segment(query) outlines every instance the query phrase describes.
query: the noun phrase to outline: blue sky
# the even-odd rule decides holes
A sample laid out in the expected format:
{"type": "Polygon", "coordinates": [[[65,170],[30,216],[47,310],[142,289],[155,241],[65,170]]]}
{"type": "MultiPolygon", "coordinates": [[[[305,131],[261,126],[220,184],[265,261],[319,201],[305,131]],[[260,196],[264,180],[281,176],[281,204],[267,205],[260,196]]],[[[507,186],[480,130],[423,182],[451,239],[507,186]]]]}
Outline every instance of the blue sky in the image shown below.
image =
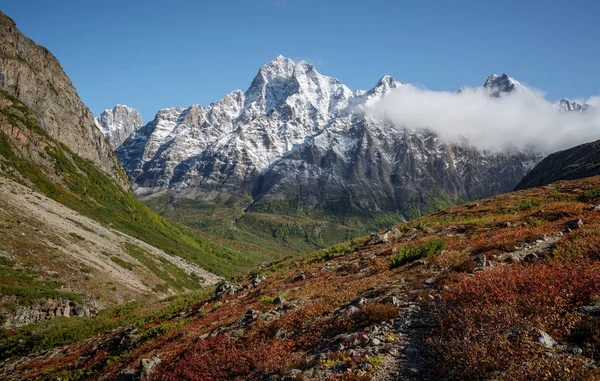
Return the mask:
{"type": "Polygon", "coordinates": [[[371,88],[382,75],[389,74],[398,80],[422,85],[431,90],[455,90],[466,85],[482,85],[489,74],[505,72],[522,82],[546,92],[549,99],[554,100],[564,97],[585,99],[600,92],[600,1],[422,1],[354,1],[270,0],[220,1],[140,1],[4,0],[0,10],[13,18],[22,32],[54,53],[73,82],[83,100],[95,114],[118,103],[135,107],[148,122],[161,107],[212,103],[234,89],[246,90],[260,66],[280,54],[296,60],[304,59],[314,64],[320,72],[337,78],[353,89],[371,88]]]}

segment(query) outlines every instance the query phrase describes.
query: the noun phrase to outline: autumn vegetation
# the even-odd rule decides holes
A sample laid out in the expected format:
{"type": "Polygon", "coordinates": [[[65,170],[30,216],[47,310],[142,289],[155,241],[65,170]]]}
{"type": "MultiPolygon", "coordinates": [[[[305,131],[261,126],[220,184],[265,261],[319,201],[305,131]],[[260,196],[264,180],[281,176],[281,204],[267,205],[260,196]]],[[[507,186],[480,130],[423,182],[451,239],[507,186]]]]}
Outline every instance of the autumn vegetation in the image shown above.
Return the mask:
{"type": "MultiPolygon", "coordinates": [[[[204,293],[177,303],[175,307],[167,301],[158,306],[139,306],[118,314],[104,314],[106,329],[55,342],[60,351],[51,345],[42,346],[54,355],[36,353],[39,347],[18,345],[20,339],[39,331],[52,332],[52,325],[4,332],[0,342],[5,352],[14,356],[3,361],[10,365],[16,355],[28,355],[28,360],[14,366],[21,377],[78,379],[115,378],[125,369],[138,369],[142,359],[158,356],[162,361],[150,378],[158,380],[257,379],[272,377],[294,377],[298,379],[365,380],[385,376],[386,368],[406,346],[411,327],[404,327],[403,314],[409,308],[434,315],[435,321],[427,330],[423,358],[431,361],[424,369],[432,379],[581,380],[599,379],[600,318],[583,310],[600,304],[600,212],[593,207],[600,203],[600,176],[502,195],[438,212],[397,226],[388,241],[369,245],[369,239],[359,239],[310,254],[285,258],[257,270],[267,278],[256,286],[219,298],[204,293]],[[388,322],[389,329],[378,346],[378,355],[366,354],[375,331],[388,322]],[[119,344],[133,331],[141,340],[131,347],[119,344]],[[549,348],[537,342],[543,332],[557,343],[549,348]],[[581,219],[572,230],[568,222],[581,219]]],[[[249,284],[249,275],[230,280],[243,286],[249,284]]],[[[90,328],[95,320],[90,318],[85,324],[90,328]]],[[[78,330],[74,322],[70,332],[78,330]]]]}

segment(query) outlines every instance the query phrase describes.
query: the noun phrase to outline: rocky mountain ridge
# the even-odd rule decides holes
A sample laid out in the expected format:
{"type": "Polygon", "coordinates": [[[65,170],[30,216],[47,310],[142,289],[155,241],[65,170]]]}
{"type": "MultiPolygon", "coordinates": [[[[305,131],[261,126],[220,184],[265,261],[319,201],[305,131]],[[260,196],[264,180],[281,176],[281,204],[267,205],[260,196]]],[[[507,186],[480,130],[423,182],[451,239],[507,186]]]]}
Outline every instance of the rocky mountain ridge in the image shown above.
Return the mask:
{"type": "Polygon", "coordinates": [[[517,185],[516,190],[542,186],[561,180],[572,180],[599,175],[600,173],[600,140],[583,144],[561,151],[550,154],[531,170],[517,185]]]}
{"type": "MultiPolygon", "coordinates": [[[[96,126],[93,115],[80,99],[75,88],[58,61],[49,50],[26,37],[18,30],[14,21],[0,11],[0,88],[8,95],[18,98],[29,110],[34,110],[36,122],[47,134],[61,143],[73,148],[76,154],[91,161],[123,186],[128,188],[127,179],[123,177],[111,147],[96,126]]],[[[22,150],[41,165],[46,165],[43,158],[43,147],[40,155],[33,151],[39,151],[35,144],[27,144],[28,137],[17,137],[12,141],[23,144],[22,150]]]]}
{"type": "MultiPolygon", "coordinates": [[[[246,92],[234,91],[218,102],[205,107],[194,105],[187,108],[160,109],[154,120],[134,132],[116,151],[139,196],[146,197],[168,194],[172,197],[211,200],[249,195],[256,205],[289,202],[308,208],[338,213],[389,212],[412,218],[443,205],[484,197],[510,190],[542,157],[534,152],[490,153],[466,145],[448,144],[431,132],[395,125],[387,120],[368,116],[364,110],[395,88],[409,86],[385,75],[368,91],[353,91],[336,79],[322,75],[312,65],[280,56],[262,66],[246,92]]],[[[489,77],[484,85],[494,97],[504,92],[529,90],[505,74],[489,77]]],[[[104,130],[114,130],[116,126],[104,123],[104,130]]]]}

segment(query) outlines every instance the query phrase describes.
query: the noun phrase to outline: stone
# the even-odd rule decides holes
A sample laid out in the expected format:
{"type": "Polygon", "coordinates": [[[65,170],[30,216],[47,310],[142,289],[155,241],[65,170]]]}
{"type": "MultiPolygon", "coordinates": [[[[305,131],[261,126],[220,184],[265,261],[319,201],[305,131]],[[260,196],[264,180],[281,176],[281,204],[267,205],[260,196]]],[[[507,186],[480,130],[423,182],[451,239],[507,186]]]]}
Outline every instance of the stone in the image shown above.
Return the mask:
{"type": "Polygon", "coordinates": [[[155,369],[162,361],[158,356],[154,356],[149,359],[142,359],[140,364],[139,373],[141,375],[147,377],[151,375],[153,373],[155,369]]]}
{"type": "Polygon", "coordinates": [[[381,340],[377,338],[373,338],[371,341],[372,344],[376,346],[380,344],[381,344],[381,340]]]}
{"type": "Polygon", "coordinates": [[[381,300],[381,303],[386,304],[391,304],[396,307],[397,307],[401,304],[400,299],[394,296],[390,295],[385,297],[381,300]]]}
{"type": "Polygon", "coordinates": [[[258,312],[252,309],[250,309],[246,312],[245,317],[245,319],[248,320],[254,320],[258,318],[258,312]]]}
{"type": "Polygon", "coordinates": [[[283,303],[285,302],[285,298],[281,296],[277,296],[273,301],[273,305],[274,304],[278,305],[283,303]]]}
{"type": "Polygon", "coordinates": [[[485,267],[489,264],[486,256],[485,255],[481,255],[472,259],[474,263],[481,267],[485,267]]]}
{"type": "Polygon", "coordinates": [[[384,234],[377,233],[375,233],[370,236],[368,243],[368,245],[375,245],[383,243],[387,243],[389,241],[389,237],[388,233],[382,233],[384,234]]]}
{"type": "Polygon", "coordinates": [[[551,349],[557,344],[556,342],[550,335],[543,331],[539,331],[537,337],[535,338],[535,342],[541,345],[545,348],[547,349],[551,349]]]}
{"type": "Polygon", "coordinates": [[[255,275],[250,279],[249,283],[250,287],[255,287],[261,283],[265,280],[266,280],[266,276],[262,275],[255,275]]]}
{"type": "Polygon", "coordinates": [[[115,381],[133,381],[139,378],[139,374],[137,370],[131,369],[123,369],[118,375],[115,381]]]}
{"type": "Polygon", "coordinates": [[[575,230],[581,228],[584,224],[582,220],[580,219],[575,219],[567,222],[565,223],[566,227],[570,230],[575,230]]]}
{"type": "Polygon", "coordinates": [[[577,309],[581,313],[592,316],[600,317],[600,306],[598,305],[589,305],[585,306],[582,306],[577,309]]]}
{"type": "Polygon", "coordinates": [[[304,274],[301,274],[297,276],[292,280],[292,282],[296,282],[303,281],[307,278],[306,277],[304,274]]]}
{"type": "Polygon", "coordinates": [[[359,297],[351,302],[351,304],[358,307],[362,307],[362,306],[366,305],[367,301],[368,300],[362,297],[359,297]]]}

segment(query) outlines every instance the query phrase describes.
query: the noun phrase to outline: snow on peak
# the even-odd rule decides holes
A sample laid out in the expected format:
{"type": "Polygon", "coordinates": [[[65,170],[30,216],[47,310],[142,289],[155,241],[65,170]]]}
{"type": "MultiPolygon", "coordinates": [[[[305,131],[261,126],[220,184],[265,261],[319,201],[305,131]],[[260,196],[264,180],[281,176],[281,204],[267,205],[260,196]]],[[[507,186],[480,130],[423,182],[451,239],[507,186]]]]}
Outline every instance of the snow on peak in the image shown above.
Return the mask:
{"type": "Polygon", "coordinates": [[[581,104],[577,102],[566,99],[561,99],[561,100],[553,104],[554,109],[562,113],[575,112],[583,112],[589,109],[590,105],[586,104],[581,104]]]}
{"type": "Polygon", "coordinates": [[[529,89],[518,81],[504,73],[501,75],[493,74],[488,77],[483,87],[489,89],[491,94],[496,97],[497,97],[504,93],[510,93],[514,91],[519,91],[530,92],[529,89]]]}
{"type": "Polygon", "coordinates": [[[278,56],[278,57],[262,66],[259,71],[259,75],[262,75],[267,82],[277,77],[290,77],[293,75],[294,71],[296,65],[294,61],[281,55],[278,56]]]}
{"type": "Polygon", "coordinates": [[[118,148],[131,134],[143,126],[143,117],[134,109],[125,105],[118,104],[112,109],[107,109],[95,118],[95,122],[98,127],[114,149],[118,148]]]}

